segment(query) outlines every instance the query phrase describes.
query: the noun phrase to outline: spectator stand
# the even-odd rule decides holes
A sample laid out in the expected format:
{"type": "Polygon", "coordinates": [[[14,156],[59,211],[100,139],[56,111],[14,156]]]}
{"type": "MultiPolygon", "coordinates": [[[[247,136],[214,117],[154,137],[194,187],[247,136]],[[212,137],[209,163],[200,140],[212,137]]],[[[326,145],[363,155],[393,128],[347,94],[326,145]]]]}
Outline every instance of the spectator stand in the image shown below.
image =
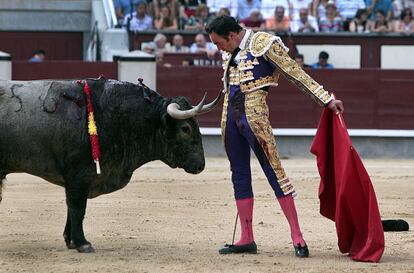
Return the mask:
{"type": "MultiPolygon", "coordinates": [[[[189,46],[194,42],[194,39],[198,32],[180,31],[156,31],[134,32],[129,31],[130,50],[141,50],[143,43],[149,43],[153,41],[154,36],[158,33],[162,33],[166,36],[169,43],[171,43],[174,35],[177,34],[182,34],[184,41],[184,45],[189,46]]],[[[192,53],[179,53],[165,52],[163,58],[163,63],[168,63],[172,65],[181,65],[185,61],[192,60],[193,62],[189,65],[202,66],[217,66],[221,65],[221,55],[219,52],[215,55],[213,59],[208,58],[206,54],[192,53]]],[[[206,37],[208,39],[207,34],[206,37]]]]}
{"type": "MultiPolygon", "coordinates": [[[[337,33],[281,33],[280,36],[285,44],[290,50],[289,54],[293,57],[298,53],[304,54],[306,63],[316,62],[318,54],[322,50],[328,51],[330,59],[335,68],[393,68],[414,69],[414,54],[410,53],[414,51],[413,36],[409,36],[398,33],[379,34],[375,33],[360,33],[341,32],[337,33]],[[389,55],[390,50],[393,54],[389,55]]],[[[148,32],[130,33],[130,43],[131,49],[140,49],[141,43],[151,41],[157,32],[153,31],[148,32]]],[[[163,32],[171,42],[174,34],[179,33],[183,36],[185,45],[189,45],[193,42],[194,38],[197,33],[191,32],[180,31],[178,32],[163,32]]]]}

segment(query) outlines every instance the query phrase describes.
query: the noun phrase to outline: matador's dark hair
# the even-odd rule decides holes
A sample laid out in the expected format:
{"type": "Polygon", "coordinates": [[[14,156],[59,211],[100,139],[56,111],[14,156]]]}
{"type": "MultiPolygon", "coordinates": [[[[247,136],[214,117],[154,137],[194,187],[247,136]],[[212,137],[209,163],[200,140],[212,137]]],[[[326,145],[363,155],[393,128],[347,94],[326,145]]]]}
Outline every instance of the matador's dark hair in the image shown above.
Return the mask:
{"type": "Polygon", "coordinates": [[[224,38],[227,38],[230,32],[234,32],[239,33],[243,28],[241,27],[236,19],[230,16],[224,15],[214,18],[213,20],[209,22],[205,28],[206,31],[209,35],[213,32],[224,38]]]}

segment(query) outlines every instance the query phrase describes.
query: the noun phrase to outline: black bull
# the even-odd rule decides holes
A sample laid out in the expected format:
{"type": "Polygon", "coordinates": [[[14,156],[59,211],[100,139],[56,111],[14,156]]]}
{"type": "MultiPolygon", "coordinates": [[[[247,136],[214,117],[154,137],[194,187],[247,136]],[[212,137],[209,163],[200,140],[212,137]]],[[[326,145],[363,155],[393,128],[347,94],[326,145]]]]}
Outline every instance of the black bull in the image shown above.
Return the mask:
{"type": "Polygon", "coordinates": [[[63,235],[67,248],[75,248],[81,252],[93,252],[94,248],[85,238],[82,226],[88,199],[120,189],[127,185],[135,169],[150,161],[160,160],[173,168],[179,167],[190,173],[196,174],[204,170],[205,162],[200,131],[195,117],[180,116],[176,120],[167,109],[169,105],[175,105],[175,109],[194,109],[184,97],[164,98],[144,85],[103,79],[88,79],[102,154],[100,160],[102,174],[97,175],[91,152],[91,145],[89,141],[87,103],[83,93],[84,83],[73,81],[34,81],[30,82],[8,81],[0,81],[0,202],[1,200],[1,184],[8,173],[24,172],[40,177],[52,183],[65,188],[67,208],[67,220],[63,235]]]}

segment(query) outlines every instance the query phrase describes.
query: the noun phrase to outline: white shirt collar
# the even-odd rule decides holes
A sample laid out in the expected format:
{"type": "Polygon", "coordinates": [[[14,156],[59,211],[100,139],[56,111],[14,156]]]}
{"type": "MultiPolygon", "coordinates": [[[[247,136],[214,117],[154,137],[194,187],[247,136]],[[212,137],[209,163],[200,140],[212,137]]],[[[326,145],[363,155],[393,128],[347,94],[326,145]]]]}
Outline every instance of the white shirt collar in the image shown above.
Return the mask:
{"type": "Polygon", "coordinates": [[[252,31],[251,29],[246,29],[245,35],[244,36],[239,46],[240,49],[243,50],[248,46],[247,43],[249,37],[252,31]]]}

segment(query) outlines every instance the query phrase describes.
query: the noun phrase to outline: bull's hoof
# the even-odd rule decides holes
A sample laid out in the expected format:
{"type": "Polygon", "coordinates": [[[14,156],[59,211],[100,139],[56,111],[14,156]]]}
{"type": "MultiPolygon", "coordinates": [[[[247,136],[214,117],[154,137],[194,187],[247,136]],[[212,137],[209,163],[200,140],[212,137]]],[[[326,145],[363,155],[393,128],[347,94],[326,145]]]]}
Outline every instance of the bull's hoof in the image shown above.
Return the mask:
{"type": "Polygon", "coordinates": [[[72,241],[68,242],[66,242],[66,245],[68,249],[76,249],[77,248],[74,242],[72,241]]]}
{"type": "Polygon", "coordinates": [[[86,244],[81,246],[80,246],[76,248],[78,252],[83,253],[94,253],[95,251],[95,250],[91,244],[86,244]]]}
{"type": "Polygon", "coordinates": [[[76,247],[75,243],[71,240],[70,240],[68,235],[64,234],[63,233],[64,240],[66,245],[68,249],[76,249],[76,247]]]}

